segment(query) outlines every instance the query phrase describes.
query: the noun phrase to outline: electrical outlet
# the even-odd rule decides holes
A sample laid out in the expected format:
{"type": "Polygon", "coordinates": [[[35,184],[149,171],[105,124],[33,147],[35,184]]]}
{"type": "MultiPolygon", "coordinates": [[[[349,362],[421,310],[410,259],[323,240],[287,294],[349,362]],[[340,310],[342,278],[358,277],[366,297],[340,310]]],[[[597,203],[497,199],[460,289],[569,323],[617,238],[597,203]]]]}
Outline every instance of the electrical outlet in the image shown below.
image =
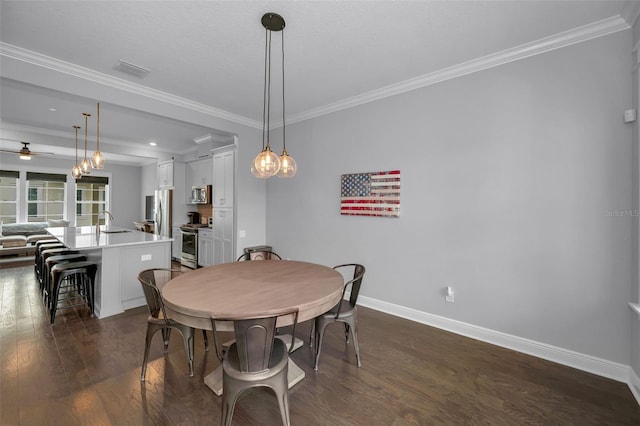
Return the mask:
{"type": "Polygon", "coordinates": [[[446,288],[445,301],[449,303],[454,303],[454,291],[453,287],[449,286],[446,288]]]}

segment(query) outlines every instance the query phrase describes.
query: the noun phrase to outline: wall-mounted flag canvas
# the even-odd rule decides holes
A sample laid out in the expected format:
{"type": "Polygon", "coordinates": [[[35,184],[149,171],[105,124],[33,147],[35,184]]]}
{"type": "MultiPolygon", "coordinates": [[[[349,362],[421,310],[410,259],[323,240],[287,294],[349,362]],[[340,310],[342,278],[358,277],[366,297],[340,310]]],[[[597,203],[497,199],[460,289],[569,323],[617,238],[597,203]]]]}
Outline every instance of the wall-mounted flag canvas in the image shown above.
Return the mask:
{"type": "Polygon", "coordinates": [[[400,170],[394,170],[391,171],[350,174],[343,174],[341,177],[341,215],[371,216],[398,217],[400,206],[400,170]]]}

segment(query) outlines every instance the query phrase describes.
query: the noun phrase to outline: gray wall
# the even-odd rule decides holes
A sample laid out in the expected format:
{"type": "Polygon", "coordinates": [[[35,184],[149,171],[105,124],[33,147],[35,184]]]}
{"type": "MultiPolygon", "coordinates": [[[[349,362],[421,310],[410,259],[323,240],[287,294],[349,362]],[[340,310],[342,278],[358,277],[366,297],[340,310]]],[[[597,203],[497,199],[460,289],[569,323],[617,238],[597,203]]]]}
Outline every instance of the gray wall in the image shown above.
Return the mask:
{"type": "MultiPolygon", "coordinates": [[[[632,276],[632,289],[631,302],[640,303],[640,227],[639,223],[640,217],[633,217],[633,230],[632,235],[635,236],[632,254],[635,263],[632,276]]],[[[634,164],[633,171],[633,203],[634,209],[640,209],[640,127],[637,120],[633,127],[633,154],[632,156],[634,164]]],[[[631,365],[634,370],[636,377],[640,377],[640,316],[631,313],[631,343],[632,347],[631,358],[631,365]]],[[[633,90],[634,98],[634,106],[638,112],[640,105],[640,73],[638,68],[634,68],[633,77],[634,86],[633,90]]],[[[640,46],[640,20],[636,20],[633,29],[633,43],[635,47],[640,46]]],[[[636,60],[638,60],[640,52],[635,51],[636,60]]]]}
{"type": "Polygon", "coordinates": [[[631,216],[616,217],[614,212],[632,209],[632,128],[622,122],[622,111],[631,107],[631,30],[607,36],[287,127],[288,152],[299,162],[298,176],[292,180],[270,179],[267,184],[267,240],[282,256],[333,265],[344,262],[361,262],[368,268],[362,292],[364,296],[628,365],[631,357],[629,299],[631,292],[632,257],[631,216]],[[401,217],[396,219],[340,216],[339,211],[340,174],[396,169],[402,170],[401,217]],[[455,287],[456,303],[445,303],[443,290],[448,285],[455,287]]]}

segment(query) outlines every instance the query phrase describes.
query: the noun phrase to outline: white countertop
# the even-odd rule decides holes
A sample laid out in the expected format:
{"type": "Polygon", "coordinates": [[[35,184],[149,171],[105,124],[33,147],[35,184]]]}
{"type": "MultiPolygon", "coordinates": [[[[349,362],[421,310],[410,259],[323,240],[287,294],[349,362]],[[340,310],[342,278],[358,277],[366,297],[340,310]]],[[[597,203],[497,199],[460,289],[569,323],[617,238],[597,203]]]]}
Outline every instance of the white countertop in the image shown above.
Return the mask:
{"type": "Polygon", "coordinates": [[[77,250],[125,246],[156,243],[159,242],[170,242],[175,239],[153,234],[124,228],[112,225],[102,225],[99,239],[96,239],[95,226],[69,227],[59,227],[47,228],[47,231],[55,237],[68,248],[77,250]],[[123,232],[110,233],[110,231],[127,231],[123,232]]]}

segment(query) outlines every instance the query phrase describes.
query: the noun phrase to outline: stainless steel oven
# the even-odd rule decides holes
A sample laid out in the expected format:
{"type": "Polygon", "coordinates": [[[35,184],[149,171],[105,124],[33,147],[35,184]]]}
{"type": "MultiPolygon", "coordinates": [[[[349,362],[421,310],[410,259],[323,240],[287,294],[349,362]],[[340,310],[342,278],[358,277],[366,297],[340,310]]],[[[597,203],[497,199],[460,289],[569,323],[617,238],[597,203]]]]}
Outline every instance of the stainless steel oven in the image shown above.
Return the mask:
{"type": "Polygon", "coordinates": [[[197,269],[198,249],[198,233],[197,228],[192,228],[185,226],[181,226],[182,251],[181,254],[181,264],[190,268],[197,269]]]}

